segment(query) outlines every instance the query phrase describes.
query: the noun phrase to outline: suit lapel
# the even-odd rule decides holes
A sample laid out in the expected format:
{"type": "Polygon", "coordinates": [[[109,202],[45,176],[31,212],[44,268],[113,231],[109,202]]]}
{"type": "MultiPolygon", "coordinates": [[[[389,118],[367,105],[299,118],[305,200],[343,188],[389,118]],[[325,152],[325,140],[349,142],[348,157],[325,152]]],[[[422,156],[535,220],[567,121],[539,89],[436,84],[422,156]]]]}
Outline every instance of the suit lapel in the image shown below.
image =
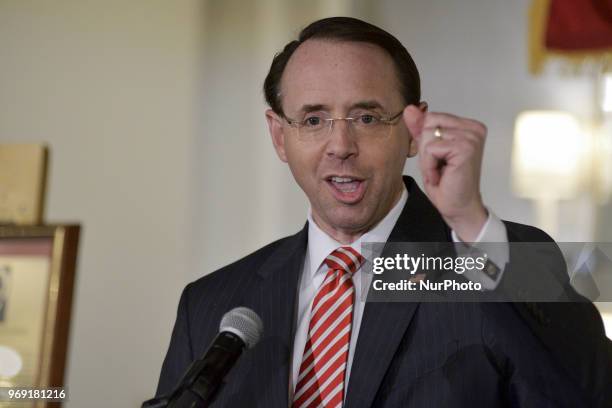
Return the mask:
{"type": "MultiPolygon", "coordinates": [[[[370,406],[400,342],[414,315],[420,303],[398,302],[368,302],[365,306],[350,375],[349,386],[345,408],[370,406]]],[[[408,200],[389,238],[388,242],[445,242],[450,240],[449,230],[438,212],[412,178],[403,177],[409,194],[408,200]]],[[[386,256],[389,252],[386,248],[381,256],[386,256]]]]}
{"type": "Polygon", "coordinates": [[[256,390],[257,401],[252,400],[247,402],[250,406],[273,407],[287,407],[288,401],[290,362],[294,332],[296,296],[298,281],[303,265],[307,241],[307,225],[299,233],[289,238],[276,249],[257,270],[259,280],[254,288],[248,290],[249,295],[245,300],[246,307],[250,307],[260,315],[264,324],[264,337],[253,350],[253,368],[250,374],[253,386],[252,390],[256,390]]]}

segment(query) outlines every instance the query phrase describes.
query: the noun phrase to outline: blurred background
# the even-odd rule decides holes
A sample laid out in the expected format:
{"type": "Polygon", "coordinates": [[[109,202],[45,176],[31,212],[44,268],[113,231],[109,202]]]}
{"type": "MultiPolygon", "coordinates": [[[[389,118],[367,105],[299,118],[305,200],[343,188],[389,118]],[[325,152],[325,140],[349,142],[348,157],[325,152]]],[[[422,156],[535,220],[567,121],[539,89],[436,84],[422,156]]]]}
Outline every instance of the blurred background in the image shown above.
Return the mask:
{"type": "MultiPolygon", "coordinates": [[[[598,122],[598,131],[610,134],[609,119],[599,111],[596,70],[576,72],[553,61],[536,77],[528,71],[528,0],[401,1],[347,0],[329,1],[265,0],[129,0],[1,0],[0,5],[0,142],[47,142],[51,152],[46,222],[79,221],[83,227],[79,252],[67,376],[70,399],[66,407],[135,407],[154,394],[161,365],[167,348],[181,289],[188,283],[270,242],[302,228],[308,205],[286,167],[275,156],[265,127],[262,83],[274,53],[314,19],[336,15],[357,16],[382,27],[398,37],[412,54],[422,75],[423,98],[431,109],[479,119],[489,130],[483,167],[482,188],[485,203],[502,219],[543,226],[533,200],[521,198],[512,182],[512,153],[516,117],[525,110],[559,110],[571,113],[581,123],[598,122]]],[[[558,201],[554,237],[562,241],[612,241],[612,213],[605,192],[594,195],[591,182],[579,183],[571,197],[558,201]]],[[[408,161],[405,172],[421,180],[414,162],[408,161]]],[[[552,147],[541,151],[542,157],[558,154],[552,147]]]]}

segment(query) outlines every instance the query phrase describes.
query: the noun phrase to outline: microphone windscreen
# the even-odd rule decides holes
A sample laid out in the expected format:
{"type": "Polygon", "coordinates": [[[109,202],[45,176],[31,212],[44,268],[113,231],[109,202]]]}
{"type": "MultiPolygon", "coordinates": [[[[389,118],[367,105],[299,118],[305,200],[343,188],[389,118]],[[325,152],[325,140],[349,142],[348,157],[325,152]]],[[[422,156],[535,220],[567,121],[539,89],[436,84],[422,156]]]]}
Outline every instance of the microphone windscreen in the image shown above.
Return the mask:
{"type": "Polygon", "coordinates": [[[222,317],[219,332],[230,332],[240,337],[245,343],[248,348],[254,347],[260,339],[263,333],[263,323],[260,317],[251,309],[244,307],[238,307],[229,311],[222,317]]]}

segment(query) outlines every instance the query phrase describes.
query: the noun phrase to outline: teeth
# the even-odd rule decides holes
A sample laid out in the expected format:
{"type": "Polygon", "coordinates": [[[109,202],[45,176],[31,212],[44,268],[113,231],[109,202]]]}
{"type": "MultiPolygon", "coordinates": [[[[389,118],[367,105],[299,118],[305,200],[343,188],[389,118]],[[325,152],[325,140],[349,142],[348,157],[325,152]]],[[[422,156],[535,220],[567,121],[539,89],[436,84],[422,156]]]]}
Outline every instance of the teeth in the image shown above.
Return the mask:
{"type": "Polygon", "coordinates": [[[356,183],[354,184],[343,184],[337,185],[337,187],[336,188],[345,193],[349,193],[354,192],[357,190],[357,186],[356,183]]]}
{"type": "Polygon", "coordinates": [[[339,177],[335,176],[330,179],[335,184],[335,188],[345,193],[351,193],[356,191],[359,185],[359,181],[356,180],[349,177],[339,177]]]}
{"type": "Polygon", "coordinates": [[[335,177],[332,177],[332,181],[338,183],[349,183],[355,181],[351,178],[335,177]]]}

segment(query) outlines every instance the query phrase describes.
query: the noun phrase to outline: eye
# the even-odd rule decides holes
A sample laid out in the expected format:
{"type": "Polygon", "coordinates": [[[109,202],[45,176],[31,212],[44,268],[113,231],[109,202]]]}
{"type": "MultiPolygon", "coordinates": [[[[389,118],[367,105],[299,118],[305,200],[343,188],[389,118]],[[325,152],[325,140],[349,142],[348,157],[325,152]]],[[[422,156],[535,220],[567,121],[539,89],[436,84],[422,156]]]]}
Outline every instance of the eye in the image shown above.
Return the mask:
{"type": "Polygon", "coordinates": [[[303,120],[303,125],[307,127],[317,127],[321,125],[323,120],[321,117],[317,116],[309,116],[303,120]]]}
{"type": "Polygon", "coordinates": [[[361,124],[368,125],[372,125],[378,123],[379,119],[379,118],[372,114],[364,114],[359,116],[358,121],[361,124]]]}

